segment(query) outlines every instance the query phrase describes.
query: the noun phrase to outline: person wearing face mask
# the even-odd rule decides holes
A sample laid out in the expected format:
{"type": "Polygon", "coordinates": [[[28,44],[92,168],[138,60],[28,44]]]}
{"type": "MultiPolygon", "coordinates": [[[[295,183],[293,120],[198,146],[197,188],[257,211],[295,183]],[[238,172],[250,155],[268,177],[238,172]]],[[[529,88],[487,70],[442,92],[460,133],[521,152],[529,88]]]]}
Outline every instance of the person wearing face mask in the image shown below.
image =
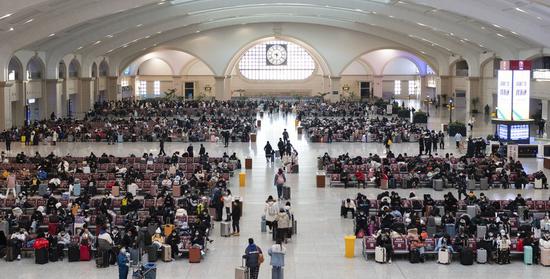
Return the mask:
{"type": "Polygon", "coordinates": [[[171,234],[167,236],[166,240],[166,244],[171,246],[171,253],[172,253],[171,257],[174,259],[176,259],[179,254],[178,246],[179,242],[179,237],[177,234],[176,230],[173,230],[171,234]]]}
{"type": "Polygon", "coordinates": [[[129,261],[129,254],[127,253],[125,248],[121,248],[121,249],[117,256],[117,262],[119,273],[119,279],[127,279],[129,271],[130,262],[129,261]]]}

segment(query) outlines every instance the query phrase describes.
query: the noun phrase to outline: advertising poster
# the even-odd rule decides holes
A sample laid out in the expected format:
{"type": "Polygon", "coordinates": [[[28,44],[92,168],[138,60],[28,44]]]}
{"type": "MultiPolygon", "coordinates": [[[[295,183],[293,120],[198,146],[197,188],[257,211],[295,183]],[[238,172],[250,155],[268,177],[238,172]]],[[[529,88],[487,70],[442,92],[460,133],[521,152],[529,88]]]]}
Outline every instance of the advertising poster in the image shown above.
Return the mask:
{"type": "Polygon", "coordinates": [[[512,120],[512,97],[513,75],[513,71],[505,70],[498,70],[498,101],[497,103],[498,107],[497,114],[497,118],[503,120],[512,120]]]}
{"type": "Polygon", "coordinates": [[[531,79],[530,71],[524,70],[520,70],[516,71],[513,71],[513,120],[525,120],[529,119],[530,95],[530,77],[531,79]]]}

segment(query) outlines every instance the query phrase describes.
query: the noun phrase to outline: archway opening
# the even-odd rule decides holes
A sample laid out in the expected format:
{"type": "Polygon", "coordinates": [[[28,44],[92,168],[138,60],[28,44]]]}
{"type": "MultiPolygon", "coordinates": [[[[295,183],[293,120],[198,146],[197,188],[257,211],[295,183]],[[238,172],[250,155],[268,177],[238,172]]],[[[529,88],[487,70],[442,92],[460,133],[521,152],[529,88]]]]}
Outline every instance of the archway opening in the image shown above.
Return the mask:
{"type": "Polygon", "coordinates": [[[43,77],[44,68],[44,64],[40,58],[36,56],[35,56],[29,60],[26,71],[27,73],[27,80],[35,80],[42,79],[43,77]]]}
{"type": "Polygon", "coordinates": [[[22,80],[22,74],[23,68],[21,63],[18,58],[14,56],[10,60],[8,67],[8,81],[11,81],[22,80]]]}

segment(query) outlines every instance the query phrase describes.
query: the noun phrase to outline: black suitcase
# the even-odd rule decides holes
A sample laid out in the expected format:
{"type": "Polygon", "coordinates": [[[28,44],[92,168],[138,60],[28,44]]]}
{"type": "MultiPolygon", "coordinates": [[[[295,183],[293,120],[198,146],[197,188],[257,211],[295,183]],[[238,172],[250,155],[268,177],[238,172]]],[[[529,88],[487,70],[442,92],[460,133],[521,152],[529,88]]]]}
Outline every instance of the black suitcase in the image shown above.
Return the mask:
{"type": "Polygon", "coordinates": [[[152,245],[148,247],[148,261],[151,262],[156,262],[158,259],[157,250],[158,250],[156,246],[152,245]]]}
{"type": "Polygon", "coordinates": [[[15,247],[11,246],[7,246],[9,247],[6,247],[6,261],[10,262],[15,260],[16,258],[15,251],[15,247]]]}
{"type": "Polygon", "coordinates": [[[80,249],[78,245],[69,245],[68,250],[68,261],[71,262],[79,262],[80,260],[80,249]]]}
{"type": "Polygon", "coordinates": [[[104,268],[109,267],[109,251],[103,250],[99,251],[98,250],[98,254],[95,260],[96,260],[96,267],[99,268],[104,268]]]}
{"type": "Polygon", "coordinates": [[[414,249],[409,252],[409,259],[410,263],[414,263],[413,264],[421,262],[420,261],[420,253],[418,249],[414,249]]]}
{"type": "Polygon", "coordinates": [[[291,188],[288,186],[283,186],[282,197],[285,200],[290,200],[291,198],[291,188]]]}
{"type": "Polygon", "coordinates": [[[472,249],[468,248],[463,248],[460,254],[460,261],[462,265],[473,265],[474,259],[474,254],[472,249]]]}
{"type": "Polygon", "coordinates": [[[56,247],[51,247],[49,250],[48,255],[50,263],[51,262],[57,262],[59,257],[58,248],[56,247]]]}
{"type": "Polygon", "coordinates": [[[48,262],[48,249],[44,248],[42,249],[35,250],[35,263],[38,264],[47,264],[48,262]]]}

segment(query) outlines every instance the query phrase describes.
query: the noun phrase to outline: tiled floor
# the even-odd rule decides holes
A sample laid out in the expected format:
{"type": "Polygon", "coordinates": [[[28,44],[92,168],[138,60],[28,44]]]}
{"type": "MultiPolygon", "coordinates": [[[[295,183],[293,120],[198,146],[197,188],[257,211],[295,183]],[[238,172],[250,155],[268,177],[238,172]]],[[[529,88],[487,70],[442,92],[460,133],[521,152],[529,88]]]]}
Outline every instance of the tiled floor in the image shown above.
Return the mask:
{"type": "MultiPolygon", "coordinates": [[[[260,232],[260,218],[263,213],[263,205],[267,195],[275,194],[272,179],[278,163],[273,166],[266,165],[263,149],[266,140],[276,143],[284,127],[288,129],[291,140],[300,154],[300,174],[288,176],[288,184],[292,186],[293,209],[298,221],[298,234],[287,246],[285,278],[331,278],[480,278],[489,275],[494,278],[544,278],[550,275],[550,269],[539,266],[525,266],[520,259],[514,260],[512,264],[503,266],[483,265],[463,266],[456,262],[448,266],[439,265],[432,261],[422,264],[411,265],[406,259],[395,260],[391,265],[376,264],[370,258],[367,262],[361,257],[360,242],[356,241],[356,256],[353,260],[344,258],[344,236],[352,231],[352,220],[339,218],[339,204],[342,199],[356,194],[356,189],[315,188],[316,157],[327,151],[332,155],[348,152],[354,154],[383,153],[382,145],[373,143],[352,143],[312,144],[296,133],[293,117],[284,118],[278,115],[271,117],[266,115],[262,120],[262,127],[258,134],[258,143],[232,143],[228,149],[219,144],[205,143],[207,150],[213,156],[220,155],[225,151],[235,151],[241,158],[249,156],[253,158],[253,169],[247,172],[247,185],[243,188],[238,187],[237,175],[232,179],[232,191],[244,198],[244,215],[241,221],[241,237],[220,238],[217,224],[213,236],[214,242],[202,263],[190,264],[185,260],[169,263],[158,263],[157,278],[215,278],[226,279],[234,277],[234,268],[239,265],[248,237],[253,237],[264,250],[272,245],[271,236],[260,232]]],[[[0,262],[0,278],[38,278],[45,279],[79,277],[84,278],[115,278],[118,268],[96,269],[94,263],[52,263],[42,266],[36,265],[29,259],[18,262],[10,263],[0,262]]],[[[34,152],[64,154],[85,155],[92,151],[99,155],[103,152],[115,155],[141,154],[147,151],[158,152],[158,145],[154,143],[128,143],[113,145],[89,143],[71,144],[62,143],[54,148],[48,146],[30,147],[16,146],[14,151],[34,152]]],[[[549,191],[528,189],[523,191],[509,190],[493,190],[488,193],[490,198],[510,198],[520,191],[526,196],[541,199],[548,199],[549,191]]],[[[443,111],[433,113],[428,127],[440,130],[440,124],[448,121],[448,113],[443,111]]],[[[392,147],[395,153],[404,152],[413,153],[418,151],[417,144],[397,144],[392,147]]],[[[479,118],[473,135],[487,135],[493,128],[479,118]]],[[[542,160],[530,159],[524,161],[529,173],[542,167],[542,160]]],[[[167,153],[186,149],[187,143],[166,143],[167,153]]],[[[260,270],[260,278],[270,278],[270,267],[265,263],[260,270]]],[[[429,192],[437,198],[441,198],[443,193],[417,189],[417,195],[429,192]]],[[[376,189],[361,189],[371,198],[378,194],[376,189]]],[[[396,190],[403,195],[409,194],[407,190],[396,190]]],[[[457,152],[447,148],[445,152],[457,152]]]]}

